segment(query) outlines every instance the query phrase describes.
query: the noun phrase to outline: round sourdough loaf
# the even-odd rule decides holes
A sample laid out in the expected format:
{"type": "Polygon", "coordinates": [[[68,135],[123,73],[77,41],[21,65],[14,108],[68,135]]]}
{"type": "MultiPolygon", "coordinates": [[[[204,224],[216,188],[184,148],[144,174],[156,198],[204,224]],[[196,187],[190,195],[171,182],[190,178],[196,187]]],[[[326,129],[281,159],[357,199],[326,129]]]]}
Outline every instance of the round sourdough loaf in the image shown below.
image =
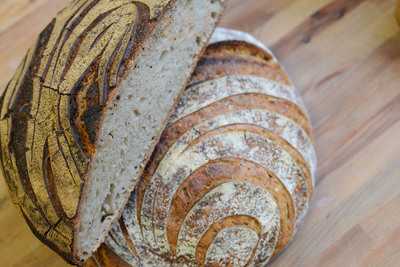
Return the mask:
{"type": "Polygon", "coordinates": [[[302,101],[288,76],[271,53],[263,45],[248,34],[225,29],[217,29],[208,47],[200,60],[189,84],[172,114],[157,146],[118,223],[114,224],[105,245],[87,262],[87,266],[155,266],[265,266],[270,259],[282,251],[293,237],[306,213],[314,186],[316,166],[316,158],[311,136],[311,125],[302,101]]]}
{"type": "Polygon", "coordinates": [[[207,43],[222,10],[222,0],[72,0],[40,34],[35,46],[30,49],[0,99],[0,168],[8,184],[13,200],[19,207],[29,226],[38,238],[69,261],[76,263],[87,258],[104,240],[112,224],[120,215],[164,127],[168,117],[193,70],[199,55],[207,43]]]}

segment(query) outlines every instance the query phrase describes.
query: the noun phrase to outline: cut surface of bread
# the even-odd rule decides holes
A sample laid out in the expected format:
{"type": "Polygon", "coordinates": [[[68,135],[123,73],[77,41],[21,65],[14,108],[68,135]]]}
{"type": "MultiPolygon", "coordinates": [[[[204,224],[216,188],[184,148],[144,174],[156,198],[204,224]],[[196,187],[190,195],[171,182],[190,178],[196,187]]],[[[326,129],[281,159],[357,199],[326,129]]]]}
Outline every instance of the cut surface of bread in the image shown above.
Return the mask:
{"type": "Polygon", "coordinates": [[[222,10],[221,1],[209,0],[144,0],[140,1],[120,0],[74,0],[64,9],[56,17],[40,35],[34,48],[30,49],[0,99],[0,166],[9,187],[13,201],[18,205],[29,226],[37,237],[71,263],[78,263],[91,255],[105,238],[111,225],[120,215],[166,123],[169,116],[195,65],[199,54],[207,43],[222,10]]]}
{"type": "Polygon", "coordinates": [[[134,68],[120,86],[119,100],[106,111],[95,154],[88,177],[88,186],[84,187],[83,199],[88,205],[81,205],[79,214],[81,222],[78,236],[76,238],[78,253],[91,253],[96,244],[99,244],[99,237],[106,235],[112,223],[120,214],[121,209],[125,204],[158,140],[170,112],[178,98],[180,89],[185,87],[186,82],[195,65],[195,58],[208,39],[208,35],[213,29],[216,19],[213,14],[219,14],[221,7],[219,2],[209,0],[209,4],[205,4],[205,0],[177,0],[175,6],[168,10],[149,39],[145,41],[142,53],[137,57],[134,68]]]}
{"type": "MultiPolygon", "coordinates": [[[[91,262],[97,262],[99,266],[108,267],[109,260],[119,258],[130,266],[264,266],[284,249],[293,238],[305,215],[313,192],[316,166],[316,158],[311,136],[311,125],[298,93],[282,68],[269,51],[247,40],[214,36],[198,65],[187,88],[181,97],[146,167],[143,175],[135,188],[119,222],[114,224],[102,250],[92,257],[91,262]],[[211,61],[211,56],[214,64],[205,66],[204,61],[211,61]],[[253,62],[262,62],[261,67],[253,62]],[[268,73],[280,73],[275,76],[268,73]]],[[[227,36],[236,35],[235,30],[227,36]]],[[[224,29],[225,36],[229,30],[224,29]]]]}

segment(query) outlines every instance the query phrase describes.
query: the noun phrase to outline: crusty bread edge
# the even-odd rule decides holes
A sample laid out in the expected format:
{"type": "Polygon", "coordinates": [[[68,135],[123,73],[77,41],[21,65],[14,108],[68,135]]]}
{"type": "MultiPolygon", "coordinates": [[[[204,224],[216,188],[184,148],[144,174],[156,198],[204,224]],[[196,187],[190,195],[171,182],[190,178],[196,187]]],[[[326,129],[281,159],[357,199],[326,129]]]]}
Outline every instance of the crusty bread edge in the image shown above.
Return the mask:
{"type": "MultiPolygon", "coordinates": [[[[143,157],[137,177],[140,177],[147,162],[154,148],[158,141],[163,130],[167,123],[169,117],[176,105],[185,86],[190,79],[190,75],[193,71],[195,67],[211,36],[212,32],[208,32],[206,38],[195,40],[201,48],[199,52],[192,56],[192,61],[190,66],[190,70],[185,82],[179,92],[174,98],[173,105],[169,110],[168,114],[163,118],[162,123],[152,141],[150,145],[151,149],[149,149],[143,157]]],[[[80,227],[81,209],[79,209],[77,220],[79,223],[75,224],[74,248],[77,249],[73,252],[75,258],[80,259],[81,262],[89,257],[104,241],[108,232],[111,227],[113,222],[121,216],[123,209],[128,202],[131,191],[133,190],[137,180],[137,178],[132,184],[126,185],[129,189],[125,195],[124,193],[124,205],[120,208],[117,209],[114,213],[113,220],[110,220],[105,228],[109,229],[103,233],[102,233],[95,246],[90,253],[84,255],[77,250],[78,246],[77,248],[79,238],[77,238],[79,231],[80,227]]],[[[211,3],[215,5],[221,4],[220,11],[216,13],[212,12],[212,22],[209,22],[213,25],[213,29],[218,21],[219,21],[222,9],[223,9],[223,0],[216,1],[210,0],[211,3]]],[[[87,196],[84,190],[81,195],[80,205],[82,205],[83,201],[87,200],[87,196]]],[[[177,5],[178,0],[172,0],[169,5],[169,10],[174,9],[173,5],[177,5]]],[[[91,178],[86,182],[85,186],[89,185],[91,178]]],[[[145,40],[142,47],[145,47],[146,40],[145,40]]],[[[147,40],[151,39],[151,35],[147,40]]]]}

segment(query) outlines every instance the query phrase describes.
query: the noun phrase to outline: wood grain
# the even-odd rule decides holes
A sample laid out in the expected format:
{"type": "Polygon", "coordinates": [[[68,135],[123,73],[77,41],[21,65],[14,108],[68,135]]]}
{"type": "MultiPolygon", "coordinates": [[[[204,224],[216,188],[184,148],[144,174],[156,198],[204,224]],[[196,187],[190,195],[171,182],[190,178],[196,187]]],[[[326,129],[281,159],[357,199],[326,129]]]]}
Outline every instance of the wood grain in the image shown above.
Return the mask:
{"type": "MultiPolygon", "coordinates": [[[[396,266],[400,260],[400,185],[399,174],[400,143],[398,139],[400,128],[400,76],[400,32],[393,14],[396,0],[246,0],[230,0],[222,25],[249,31],[270,46],[286,69],[301,92],[309,109],[315,130],[319,163],[318,183],[309,215],[293,243],[271,266],[396,266]]],[[[0,87],[2,91],[28,48],[33,44],[35,37],[67,0],[2,0],[0,6],[0,87]]],[[[64,262],[33,237],[18,211],[11,203],[4,180],[0,181],[0,227],[4,233],[0,239],[0,256],[3,266],[67,266],[64,262]]]]}
{"type": "Polygon", "coordinates": [[[397,4],[396,12],[395,15],[398,22],[400,25],[400,1],[398,1],[397,4]]]}

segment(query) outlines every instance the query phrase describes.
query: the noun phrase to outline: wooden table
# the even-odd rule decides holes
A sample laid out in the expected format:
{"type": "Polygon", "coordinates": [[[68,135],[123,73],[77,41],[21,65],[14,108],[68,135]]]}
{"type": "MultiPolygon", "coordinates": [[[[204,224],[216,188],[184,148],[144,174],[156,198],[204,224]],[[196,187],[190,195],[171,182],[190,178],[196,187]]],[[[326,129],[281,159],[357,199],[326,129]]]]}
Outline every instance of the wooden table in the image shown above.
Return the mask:
{"type": "MultiPolygon", "coordinates": [[[[310,212],[301,230],[287,251],[270,266],[400,266],[400,31],[393,17],[396,0],[230,0],[228,10],[221,24],[249,31],[269,45],[286,68],[301,92],[309,109],[315,129],[316,143],[319,160],[319,181],[310,212]]],[[[67,1],[63,0],[0,0],[0,87],[2,91],[28,46],[32,44],[34,37],[67,1]]],[[[16,209],[10,202],[6,186],[1,178],[0,195],[0,258],[1,266],[57,267],[66,265],[53,253],[34,239],[16,209]]]]}

